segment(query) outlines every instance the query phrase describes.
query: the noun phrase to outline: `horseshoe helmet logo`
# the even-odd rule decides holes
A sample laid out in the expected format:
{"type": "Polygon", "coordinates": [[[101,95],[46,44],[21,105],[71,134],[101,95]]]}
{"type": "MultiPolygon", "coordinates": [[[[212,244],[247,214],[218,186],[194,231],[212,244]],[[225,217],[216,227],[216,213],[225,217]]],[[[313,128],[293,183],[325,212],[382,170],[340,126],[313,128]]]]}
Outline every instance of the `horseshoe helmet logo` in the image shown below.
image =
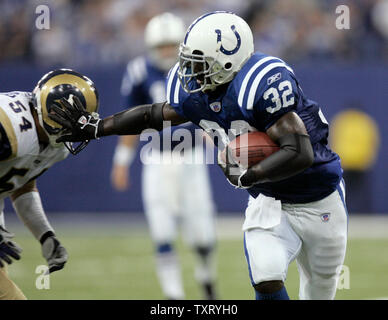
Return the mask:
{"type": "Polygon", "coordinates": [[[190,93],[209,90],[213,90],[218,86],[230,82],[241,69],[254,52],[254,44],[252,31],[247,23],[240,17],[230,12],[220,11],[215,11],[203,15],[195,20],[188,29],[184,40],[180,47],[179,56],[179,63],[177,72],[182,87],[185,92],[190,93]],[[201,81],[197,81],[197,76],[201,76],[201,81]],[[198,83],[195,87],[190,84],[198,83]]]}
{"type": "Polygon", "coordinates": [[[215,31],[217,35],[217,43],[220,42],[221,44],[220,48],[221,52],[225,54],[226,55],[232,55],[236,53],[240,49],[241,43],[241,38],[239,34],[236,30],[236,28],[234,24],[233,26],[232,24],[231,29],[235,35],[237,40],[237,43],[235,48],[231,50],[228,50],[223,47],[221,38],[222,38],[221,34],[221,30],[217,29],[215,31]]]}

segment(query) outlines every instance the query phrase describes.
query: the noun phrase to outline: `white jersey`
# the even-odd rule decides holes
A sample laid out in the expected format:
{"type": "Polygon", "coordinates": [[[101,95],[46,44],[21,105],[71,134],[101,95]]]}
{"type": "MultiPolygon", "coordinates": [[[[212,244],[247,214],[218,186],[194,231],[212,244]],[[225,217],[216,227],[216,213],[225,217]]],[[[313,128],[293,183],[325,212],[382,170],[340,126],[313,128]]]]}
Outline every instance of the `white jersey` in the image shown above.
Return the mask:
{"type": "Polygon", "coordinates": [[[0,93],[0,196],[0,201],[12,194],[14,191],[40,175],[55,163],[64,159],[68,156],[69,152],[64,145],[60,147],[52,147],[50,144],[43,148],[39,143],[36,126],[30,109],[31,93],[27,92],[16,92],[0,93]]]}

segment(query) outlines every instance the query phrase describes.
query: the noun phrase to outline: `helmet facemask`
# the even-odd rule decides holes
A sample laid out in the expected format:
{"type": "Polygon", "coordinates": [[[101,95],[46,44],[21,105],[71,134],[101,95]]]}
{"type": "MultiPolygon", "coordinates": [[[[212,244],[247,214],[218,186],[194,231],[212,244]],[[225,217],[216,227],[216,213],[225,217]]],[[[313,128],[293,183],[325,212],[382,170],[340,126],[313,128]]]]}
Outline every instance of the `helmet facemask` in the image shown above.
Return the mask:
{"type": "Polygon", "coordinates": [[[208,90],[213,91],[217,88],[216,87],[229,81],[232,77],[232,71],[227,69],[228,63],[224,66],[219,63],[217,58],[220,54],[219,50],[215,57],[206,56],[199,50],[195,50],[190,54],[184,51],[189,51],[185,45],[181,43],[179,55],[179,62],[178,77],[183,88],[186,92],[191,93],[208,90]],[[190,88],[190,82],[194,81],[200,86],[197,88],[190,88]]]}
{"type": "Polygon", "coordinates": [[[148,56],[154,65],[158,67],[161,71],[168,72],[174,65],[177,61],[178,49],[179,43],[163,43],[159,45],[148,49],[148,56]],[[168,50],[168,54],[164,53],[163,55],[163,50],[168,50]]]}

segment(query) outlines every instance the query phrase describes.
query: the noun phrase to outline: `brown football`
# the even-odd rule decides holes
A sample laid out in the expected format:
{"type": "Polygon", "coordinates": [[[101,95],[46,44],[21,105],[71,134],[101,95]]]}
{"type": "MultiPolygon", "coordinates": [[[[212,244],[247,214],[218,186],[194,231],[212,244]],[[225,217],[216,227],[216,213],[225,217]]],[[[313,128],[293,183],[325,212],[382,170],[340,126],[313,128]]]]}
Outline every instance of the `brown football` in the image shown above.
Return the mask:
{"type": "MultiPolygon", "coordinates": [[[[235,161],[245,168],[248,168],[260,162],[275,152],[279,150],[279,146],[274,142],[271,139],[266,133],[260,132],[250,132],[239,136],[235,139],[230,142],[228,146],[229,154],[233,157],[235,161]]],[[[225,162],[225,154],[226,153],[222,154],[222,158],[225,162]]]]}

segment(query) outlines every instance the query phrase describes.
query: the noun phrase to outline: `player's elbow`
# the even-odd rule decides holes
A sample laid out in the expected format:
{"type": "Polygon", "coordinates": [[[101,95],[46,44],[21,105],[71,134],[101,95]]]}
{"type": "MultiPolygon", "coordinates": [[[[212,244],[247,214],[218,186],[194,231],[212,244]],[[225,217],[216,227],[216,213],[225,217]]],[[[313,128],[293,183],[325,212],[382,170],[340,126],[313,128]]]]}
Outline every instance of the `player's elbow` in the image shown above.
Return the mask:
{"type": "Polygon", "coordinates": [[[314,154],[312,148],[308,152],[304,153],[302,157],[301,166],[304,168],[302,169],[306,169],[312,166],[314,162],[314,154]]]}
{"type": "Polygon", "coordinates": [[[300,134],[292,134],[282,138],[281,143],[282,149],[288,150],[290,156],[290,160],[291,160],[289,164],[293,166],[296,172],[300,172],[308,168],[313,165],[314,159],[314,154],[312,146],[310,139],[308,135],[300,134]]]}
{"type": "Polygon", "coordinates": [[[302,170],[306,169],[312,166],[314,162],[314,154],[312,146],[310,141],[306,141],[300,148],[299,153],[299,164],[302,170]]]}
{"type": "Polygon", "coordinates": [[[36,180],[32,180],[13,192],[10,197],[11,197],[11,200],[14,201],[20,196],[26,193],[33,192],[38,192],[38,190],[36,184],[36,180]]]}

